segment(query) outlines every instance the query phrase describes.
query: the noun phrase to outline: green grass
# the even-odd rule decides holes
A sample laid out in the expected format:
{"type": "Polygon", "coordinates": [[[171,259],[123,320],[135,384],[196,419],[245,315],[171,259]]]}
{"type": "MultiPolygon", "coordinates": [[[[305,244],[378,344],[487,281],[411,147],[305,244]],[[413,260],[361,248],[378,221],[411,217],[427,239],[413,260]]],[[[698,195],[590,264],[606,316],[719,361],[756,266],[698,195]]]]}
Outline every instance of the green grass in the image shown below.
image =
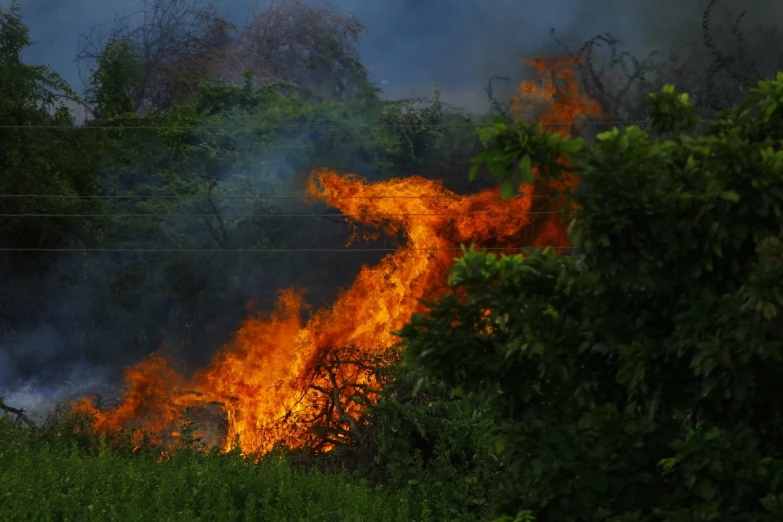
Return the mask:
{"type": "Polygon", "coordinates": [[[340,521],[408,521],[423,520],[421,516],[413,514],[406,493],[391,493],[342,476],[314,471],[295,471],[283,458],[267,458],[256,465],[235,454],[207,454],[196,451],[177,452],[168,462],[159,462],[155,454],[125,454],[112,450],[105,443],[95,455],[88,454],[73,444],[46,442],[29,430],[13,426],[8,417],[0,417],[0,520],[5,521],[176,521],[340,521]]]}

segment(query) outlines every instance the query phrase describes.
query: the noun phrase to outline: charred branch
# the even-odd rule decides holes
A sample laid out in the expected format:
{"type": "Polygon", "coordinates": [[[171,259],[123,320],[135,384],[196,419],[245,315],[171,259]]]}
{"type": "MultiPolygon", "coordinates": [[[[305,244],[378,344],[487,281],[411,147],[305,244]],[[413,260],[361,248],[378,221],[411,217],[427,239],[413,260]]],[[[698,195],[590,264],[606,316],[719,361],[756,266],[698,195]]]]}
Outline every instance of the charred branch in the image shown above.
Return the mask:
{"type": "Polygon", "coordinates": [[[36,427],[32,420],[26,415],[26,408],[15,408],[5,405],[3,401],[4,396],[0,396],[0,408],[7,414],[16,415],[16,419],[14,421],[14,426],[16,426],[23,422],[31,428],[35,428],[36,427]]]}
{"type": "Polygon", "coordinates": [[[493,82],[498,81],[503,81],[507,82],[510,81],[510,77],[494,76],[489,79],[485,91],[494,110],[506,120],[510,120],[511,116],[508,110],[494,97],[494,86],[493,82]]]}

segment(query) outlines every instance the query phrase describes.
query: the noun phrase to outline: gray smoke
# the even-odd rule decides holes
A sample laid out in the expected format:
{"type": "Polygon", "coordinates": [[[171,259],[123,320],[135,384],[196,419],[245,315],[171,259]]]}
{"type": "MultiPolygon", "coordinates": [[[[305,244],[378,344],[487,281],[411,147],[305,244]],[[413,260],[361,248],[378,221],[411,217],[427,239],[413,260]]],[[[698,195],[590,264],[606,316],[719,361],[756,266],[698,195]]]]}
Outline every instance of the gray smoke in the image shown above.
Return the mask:
{"type": "MultiPolygon", "coordinates": [[[[702,15],[710,0],[338,0],[334,3],[356,15],[368,28],[359,47],[365,64],[388,97],[429,97],[436,82],[442,86],[444,101],[479,112],[488,109],[484,88],[489,78],[497,75],[509,77],[507,91],[528,74],[519,60],[542,53],[562,51],[549,36],[552,28],[560,40],[576,51],[587,38],[607,32],[624,41],[624,49],[641,57],[656,49],[666,56],[679,41],[701,39],[702,15]]],[[[106,352],[144,345],[153,334],[144,331],[145,317],[160,317],[161,328],[180,336],[183,322],[192,325],[190,346],[199,353],[193,363],[203,362],[241,322],[245,301],[262,297],[273,298],[277,289],[290,286],[313,288],[317,306],[332,298],[338,287],[351,283],[348,273],[373,259],[350,256],[337,268],[318,259],[275,263],[235,265],[210,275],[203,296],[194,299],[191,310],[172,310],[169,297],[144,296],[144,317],[135,309],[128,309],[125,315],[106,316],[99,285],[88,280],[51,307],[80,302],[82,315],[116,323],[117,337],[106,352]],[[220,287],[237,298],[218,315],[208,305],[210,288],[220,287]]],[[[45,323],[21,336],[13,346],[0,346],[0,392],[12,392],[7,404],[45,412],[55,403],[117,378],[117,369],[89,363],[89,353],[63,358],[63,345],[89,344],[88,339],[63,339],[63,331],[45,323]]],[[[78,38],[96,25],[110,22],[115,12],[134,8],[136,0],[21,0],[22,13],[36,43],[24,56],[30,63],[50,65],[78,90],[82,88],[74,61],[78,38]]],[[[783,29],[783,3],[778,0],[745,0],[741,3],[722,0],[716,2],[713,23],[724,22],[724,30],[717,35],[717,44],[730,51],[737,40],[730,30],[731,23],[742,10],[748,11],[743,23],[747,53],[758,62],[767,63],[779,56],[779,43],[762,40],[758,26],[783,29]]],[[[235,23],[246,21],[255,0],[219,0],[219,8],[235,23]]],[[[319,235],[339,234],[340,227],[325,225],[319,235]]],[[[173,285],[167,275],[157,274],[160,289],[173,285]]],[[[60,272],[74,271],[79,267],[62,266],[60,272]]],[[[127,358],[137,359],[138,354],[130,349],[127,358]]],[[[10,6],[10,0],[0,0],[0,7],[10,6]]],[[[91,266],[100,264],[100,258],[94,257],[91,266]]],[[[309,246],[302,237],[301,249],[309,246]]]]}

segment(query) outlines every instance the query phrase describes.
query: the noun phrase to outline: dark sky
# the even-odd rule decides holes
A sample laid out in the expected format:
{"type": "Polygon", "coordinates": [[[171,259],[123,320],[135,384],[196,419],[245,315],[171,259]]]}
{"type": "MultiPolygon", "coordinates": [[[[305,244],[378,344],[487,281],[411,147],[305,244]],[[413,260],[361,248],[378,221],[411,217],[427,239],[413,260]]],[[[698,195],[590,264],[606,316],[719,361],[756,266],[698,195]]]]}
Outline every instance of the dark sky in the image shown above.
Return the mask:
{"type": "MultiPolygon", "coordinates": [[[[549,29],[555,27],[559,36],[575,46],[594,34],[608,31],[625,42],[631,50],[638,52],[667,46],[672,37],[687,31],[698,31],[702,11],[709,0],[335,0],[340,7],[355,14],[368,28],[361,44],[362,55],[375,80],[392,96],[427,95],[435,82],[440,83],[449,99],[471,105],[485,98],[481,90],[490,76],[496,75],[520,75],[519,59],[538,53],[550,44],[549,29]]],[[[20,0],[23,14],[36,44],[26,55],[31,62],[50,65],[79,90],[81,86],[73,62],[78,36],[97,24],[109,21],[115,11],[131,9],[137,0],[20,0]]],[[[722,0],[719,4],[726,10],[750,9],[752,17],[768,22],[781,16],[783,1],[765,0],[722,0]]],[[[245,21],[257,0],[218,0],[218,7],[235,22],[245,21]]],[[[0,0],[0,5],[9,5],[11,0],[0,0]]]]}

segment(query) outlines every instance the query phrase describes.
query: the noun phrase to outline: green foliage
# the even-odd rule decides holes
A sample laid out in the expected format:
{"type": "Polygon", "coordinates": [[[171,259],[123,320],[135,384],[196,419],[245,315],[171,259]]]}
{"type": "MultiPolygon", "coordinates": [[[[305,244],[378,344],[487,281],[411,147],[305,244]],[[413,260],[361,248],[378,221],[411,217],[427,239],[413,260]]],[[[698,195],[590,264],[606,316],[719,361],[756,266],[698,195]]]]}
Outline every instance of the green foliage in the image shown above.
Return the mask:
{"type": "Polygon", "coordinates": [[[651,94],[649,98],[651,123],[659,132],[681,133],[693,130],[699,121],[698,115],[695,107],[689,103],[689,99],[686,93],[678,94],[674,85],[668,84],[663,87],[661,94],[651,94]]]}
{"type": "Polygon", "coordinates": [[[13,116],[26,119],[17,123],[32,123],[26,120],[35,114],[40,122],[56,121],[62,123],[70,122],[65,109],[57,102],[60,94],[75,96],[64,80],[45,66],[32,66],[24,64],[21,57],[22,51],[34,43],[29,36],[29,31],[22,21],[19,4],[14,0],[8,10],[0,9],[0,67],[2,67],[2,110],[4,114],[14,108],[18,109],[13,116]],[[53,117],[51,111],[56,113],[53,117]]]}
{"type": "MultiPolygon", "coordinates": [[[[425,382],[413,368],[401,365],[402,352],[396,347],[371,356],[352,349],[335,350],[320,359],[318,371],[334,377],[334,371],[342,371],[342,385],[330,390],[314,385],[310,390],[328,396],[341,396],[340,405],[352,402],[366,406],[355,423],[319,422],[309,428],[312,439],[303,447],[287,450],[292,462],[297,465],[335,473],[343,471],[390,491],[406,492],[412,511],[433,520],[473,521],[486,519],[489,500],[499,475],[497,460],[491,455],[481,437],[488,419],[481,412],[470,408],[464,399],[453,396],[443,383],[425,382]],[[321,452],[322,442],[330,442],[337,447],[325,453],[321,452]],[[344,369],[353,365],[373,373],[357,373],[344,369]]],[[[329,403],[321,407],[327,417],[334,403],[329,403]]]]}
{"type": "Polygon", "coordinates": [[[425,162],[428,154],[435,146],[439,138],[447,134],[447,130],[442,126],[446,112],[440,100],[440,89],[436,85],[431,103],[426,106],[417,108],[415,104],[423,102],[419,99],[392,101],[387,104],[384,113],[384,123],[393,127],[393,131],[397,136],[397,146],[394,151],[396,158],[396,164],[412,173],[418,172],[425,162]]]}
{"type": "Polygon", "coordinates": [[[271,456],[255,465],[236,454],[223,455],[214,453],[189,452],[177,453],[168,461],[160,462],[154,453],[140,453],[130,456],[118,454],[104,444],[95,455],[87,455],[74,446],[69,447],[55,443],[41,443],[36,434],[14,427],[7,417],[0,419],[0,517],[4,520],[50,519],[59,520],[226,520],[233,520],[404,521],[423,520],[417,513],[410,511],[407,496],[384,493],[363,483],[317,472],[293,472],[285,460],[271,456]]]}
{"type": "Polygon", "coordinates": [[[97,59],[97,68],[90,79],[91,88],[88,101],[94,105],[97,118],[106,120],[116,116],[134,114],[139,103],[136,98],[139,89],[144,83],[145,75],[141,62],[142,58],[136,53],[127,41],[119,39],[112,39],[107,44],[101,55],[97,59]]]}
{"type": "Polygon", "coordinates": [[[196,434],[197,426],[189,408],[185,408],[181,426],[179,432],[178,438],[182,447],[188,449],[192,449],[201,442],[202,438],[196,434]]]}
{"type": "MultiPolygon", "coordinates": [[[[63,100],[79,100],[62,78],[45,66],[31,66],[22,61],[22,52],[32,44],[26,27],[22,22],[19,5],[15,1],[8,10],[0,9],[0,126],[0,192],[7,195],[38,194],[72,197],[76,195],[88,195],[94,192],[96,183],[95,165],[92,156],[86,152],[90,147],[90,137],[63,131],[71,128],[73,120],[63,100]]],[[[22,248],[56,248],[65,246],[69,241],[83,236],[90,228],[67,220],[51,221],[21,217],[4,217],[0,222],[0,246],[22,248]]],[[[36,213],[72,213],[87,212],[95,208],[94,202],[75,199],[43,199],[10,198],[0,201],[0,214],[36,213]]],[[[1,255],[18,276],[39,270],[53,258],[47,254],[32,254],[23,259],[15,254],[5,253],[1,255]]]]}
{"type": "Polygon", "coordinates": [[[450,281],[454,293],[428,303],[428,314],[416,316],[401,332],[411,361],[459,391],[476,397],[494,421],[488,433],[503,461],[505,475],[495,504],[500,514],[515,514],[526,509],[539,521],[592,520],[644,521],[653,520],[779,520],[783,514],[780,479],[783,473],[783,407],[779,401],[782,367],[783,325],[778,316],[783,305],[783,150],[783,73],[775,81],[761,82],[752,100],[703,124],[700,134],[687,98],[669,87],[653,98],[652,136],[636,127],[601,134],[597,143],[580,153],[571,140],[531,135],[530,129],[505,127],[485,132],[487,153],[476,162],[486,162],[501,181],[509,179],[520,161],[539,168],[545,179],[558,179],[564,162],[585,183],[573,196],[572,241],[582,249],[575,256],[557,256],[551,251],[500,257],[470,250],[455,265],[450,281]]]}
{"type": "Polygon", "coordinates": [[[373,463],[359,470],[359,474],[394,491],[409,491],[411,504],[420,512],[428,509],[434,520],[485,520],[492,490],[497,482],[499,470],[497,460],[487,449],[482,437],[488,419],[481,411],[470,408],[464,399],[453,396],[447,386],[440,382],[420,382],[420,373],[399,364],[387,368],[393,378],[388,384],[378,405],[368,410],[372,417],[373,463]]]}
{"type": "Polygon", "coordinates": [[[494,126],[479,129],[479,136],[486,149],[471,160],[472,166],[468,177],[472,181],[477,178],[481,168],[486,165],[492,175],[500,181],[502,198],[510,198],[515,194],[518,183],[529,184],[534,182],[536,178],[534,172],[543,170],[542,174],[548,179],[555,177],[555,172],[559,173],[570,170],[567,164],[559,160],[566,154],[575,154],[583,148],[583,140],[579,138],[563,138],[557,134],[544,133],[542,124],[533,125],[520,120],[513,128],[504,120],[498,120],[494,126]]]}

